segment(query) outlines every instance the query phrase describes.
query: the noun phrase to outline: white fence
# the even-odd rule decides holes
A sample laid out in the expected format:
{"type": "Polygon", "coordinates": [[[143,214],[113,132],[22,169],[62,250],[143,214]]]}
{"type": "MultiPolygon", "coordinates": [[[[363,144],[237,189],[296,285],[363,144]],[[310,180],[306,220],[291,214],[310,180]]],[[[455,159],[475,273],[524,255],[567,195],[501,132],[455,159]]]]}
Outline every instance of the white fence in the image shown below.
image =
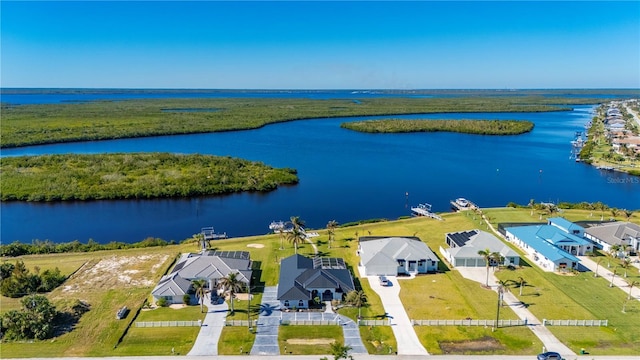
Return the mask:
{"type": "Polygon", "coordinates": [[[321,325],[340,325],[340,321],[338,320],[304,320],[300,319],[302,320],[283,320],[281,321],[281,325],[316,325],[320,326],[321,325]]]}
{"type": "Polygon", "coordinates": [[[201,326],[201,321],[152,321],[148,322],[135,322],[135,327],[149,328],[152,327],[192,327],[201,326]]]}
{"type": "Polygon", "coordinates": [[[389,319],[383,320],[364,320],[360,319],[359,321],[358,319],[358,325],[363,326],[388,326],[390,325],[390,321],[389,319]]]}
{"type": "MultiPolygon", "coordinates": [[[[226,320],[225,322],[225,326],[232,326],[249,327],[249,321],[247,320],[226,320]]],[[[252,320],[251,323],[252,326],[256,326],[257,324],[257,320],[252,320]]]]}
{"type": "Polygon", "coordinates": [[[543,319],[543,326],[588,326],[608,326],[608,320],[551,320],[543,319]]]}
{"type": "MultiPolygon", "coordinates": [[[[411,320],[413,326],[418,326],[494,326],[496,322],[495,320],[468,320],[411,320]]],[[[523,320],[498,320],[498,327],[516,326],[520,326],[527,325],[527,322],[523,320]]]]}

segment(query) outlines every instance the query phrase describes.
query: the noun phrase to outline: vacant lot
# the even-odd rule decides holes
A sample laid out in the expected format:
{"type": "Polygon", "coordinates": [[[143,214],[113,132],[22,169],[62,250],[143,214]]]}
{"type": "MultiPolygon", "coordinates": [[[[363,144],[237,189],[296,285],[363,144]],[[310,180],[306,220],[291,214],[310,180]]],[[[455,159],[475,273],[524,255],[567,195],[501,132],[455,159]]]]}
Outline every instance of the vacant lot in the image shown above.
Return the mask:
{"type": "MultiPolygon", "coordinates": [[[[2,344],[2,357],[80,356],[168,355],[172,347],[181,354],[188,352],[197,332],[188,329],[172,332],[154,329],[130,329],[117,349],[113,348],[126,329],[128,322],[149,295],[158,280],[180,252],[197,251],[196,243],[163,247],[89,253],[23,257],[30,270],[37,266],[44,270],[58,266],[64,274],[75,273],[64,285],[47,296],[58,305],[76,299],[87,301],[91,308],[71,332],[45,342],[2,344]],[[115,320],[115,312],[124,305],[134,310],[125,321],[115,320]]],[[[635,302],[627,303],[625,314],[621,312],[626,293],[618,288],[609,288],[607,280],[589,273],[567,276],[543,272],[525,262],[520,269],[497,271],[496,276],[503,280],[514,280],[521,276],[527,281],[521,297],[513,281],[508,288],[539,318],[609,319],[610,327],[603,328],[554,327],[550,330],[577,353],[583,347],[593,354],[639,355],[637,318],[640,314],[640,306],[635,302]]],[[[402,282],[401,297],[411,318],[459,319],[469,317],[476,319],[494,318],[497,293],[484,289],[477,283],[465,279],[442,263],[439,274],[422,275],[413,280],[402,282]]],[[[326,231],[318,229],[320,236],[313,240],[322,256],[341,257],[355,270],[359,259],[356,254],[358,236],[367,235],[418,236],[436,252],[439,246],[444,246],[444,236],[446,232],[485,227],[473,213],[444,215],[444,221],[421,218],[375,223],[336,229],[335,240],[329,245],[326,231]]],[[[525,327],[502,328],[495,332],[481,327],[431,327],[421,326],[414,329],[429,352],[434,354],[455,353],[534,354],[543,346],[525,327]]],[[[253,292],[257,296],[251,304],[251,317],[255,316],[263,286],[272,286],[278,283],[279,260],[294,253],[293,246],[275,234],[217,241],[212,244],[218,250],[249,250],[257,268],[253,292]]],[[[219,350],[220,354],[233,354],[250,349],[254,337],[243,327],[224,327],[219,350]]],[[[395,340],[389,326],[361,327],[363,341],[371,353],[385,353],[385,343],[395,348],[395,340]]],[[[311,327],[290,327],[280,334],[280,341],[294,340],[286,345],[289,352],[310,353],[309,346],[295,344],[296,339],[336,339],[343,334],[306,334],[311,327]]],[[[494,223],[505,221],[538,221],[539,214],[531,215],[529,209],[486,209],[486,213],[494,223]]],[[[364,318],[384,318],[384,312],[380,299],[369,287],[368,281],[356,277],[355,281],[368,295],[368,305],[361,310],[364,318]]],[[[177,313],[167,309],[156,312],[141,312],[140,318],[174,319],[177,313]]],[[[589,219],[597,216],[584,211],[566,211],[563,215],[572,220],[589,219]]],[[[236,301],[236,319],[247,319],[247,301],[236,301]]],[[[19,302],[2,298],[2,311],[17,307],[19,302]]],[[[344,307],[339,312],[354,319],[359,311],[355,308],[344,307]]],[[[184,313],[187,321],[195,316],[200,307],[193,306],[184,313]]],[[[309,243],[299,247],[300,254],[313,255],[313,250],[309,243]]],[[[515,315],[506,308],[500,314],[501,319],[516,319],[515,315]]],[[[628,276],[634,277],[639,275],[632,269],[628,276]]],[[[320,350],[315,345],[312,353],[318,354],[320,350]]],[[[631,220],[639,222],[636,214],[631,220]]]]}

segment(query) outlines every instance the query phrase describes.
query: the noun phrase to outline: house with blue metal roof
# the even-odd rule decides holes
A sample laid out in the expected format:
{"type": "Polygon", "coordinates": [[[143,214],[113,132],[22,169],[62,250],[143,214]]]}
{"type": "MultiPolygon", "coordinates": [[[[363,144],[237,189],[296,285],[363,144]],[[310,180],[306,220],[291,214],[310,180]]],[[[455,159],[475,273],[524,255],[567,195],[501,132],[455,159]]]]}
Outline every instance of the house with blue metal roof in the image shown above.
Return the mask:
{"type": "Polygon", "coordinates": [[[511,227],[505,228],[505,235],[508,241],[512,242],[526,252],[533,261],[539,266],[545,270],[550,271],[556,271],[568,269],[577,269],[580,261],[576,256],[580,256],[593,250],[593,244],[583,237],[585,229],[563,218],[549,218],[547,225],[535,225],[511,227]]]}

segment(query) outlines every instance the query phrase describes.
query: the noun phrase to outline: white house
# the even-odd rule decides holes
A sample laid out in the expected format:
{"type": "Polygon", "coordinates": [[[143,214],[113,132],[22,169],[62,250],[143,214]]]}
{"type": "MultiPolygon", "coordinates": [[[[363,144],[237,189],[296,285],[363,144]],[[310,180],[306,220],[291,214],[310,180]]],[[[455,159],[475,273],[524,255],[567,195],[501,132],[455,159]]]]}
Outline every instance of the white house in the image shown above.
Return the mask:
{"type": "Polygon", "coordinates": [[[364,267],[366,275],[379,275],[394,276],[402,274],[413,274],[433,272],[437,271],[439,259],[428,246],[416,237],[382,237],[368,236],[359,238],[358,253],[361,259],[360,265],[364,267]]]}
{"type": "Polygon", "coordinates": [[[448,261],[453,267],[482,267],[486,266],[485,258],[477,253],[488,248],[491,253],[498,253],[502,256],[504,260],[502,264],[493,263],[492,260],[491,266],[501,265],[506,266],[519,266],[520,258],[519,254],[493,235],[487,232],[476,229],[474,230],[463,231],[445,234],[446,242],[449,247],[448,249],[440,248],[440,252],[448,261]]]}
{"type": "Polygon", "coordinates": [[[619,245],[622,252],[627,251],[637,252],[640,251],[640,226],[630,222],[613,222],[590,227],[585,230],[585,237],[593,242],[604,251],[609,252],[613,245],[619,245]]]}

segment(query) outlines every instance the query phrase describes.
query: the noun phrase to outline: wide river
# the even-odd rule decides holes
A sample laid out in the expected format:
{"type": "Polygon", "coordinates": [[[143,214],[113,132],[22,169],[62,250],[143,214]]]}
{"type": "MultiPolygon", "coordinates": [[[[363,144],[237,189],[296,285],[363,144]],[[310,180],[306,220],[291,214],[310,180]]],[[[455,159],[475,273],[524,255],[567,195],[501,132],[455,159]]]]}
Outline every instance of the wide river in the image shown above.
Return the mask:
{"type": "MultiPolygon", "coordinates": [[[[601,201],[613,207],[640,209],[640,182],[638,178],[597,169],[570,159],[571,142],[576,131],[584,131],[584,126],[590,119],[594,106],[576,106],[573,111],[545,113],[488,113],[413,115],[397,117],[428,119],[438,118],[519,119],[534,121],[535,127],[531,133],[514,136],[484,136],[449,133],[363,134],[339,128],[340,123],[364,118],[337,118],[299,121],[270,125],[257,130],[61,144],[2,150],[2,156],[72,153],[147,152],[197,153],[230,156],[259,161],[277,167],[290,167],[298,170],[300,183],[267,193],[250,193],[182,199],[104,201],[44,203],[9,202],[0,204],[1,243],[49,239],[56,242],[93,239],[102,243],[112,241],[135,242],[150,236],[179,241],[199,232],[202,227],[210,226],[233,237],[268,233],[270,222],[300,215],[310,228],[323,228],[330,219],[341,223],[370,218],[395,218],[410,215],[410,207],[419,203],[431,203],[435,211],[450,211],[449,201],[458,197],[468,198],[482,207],[504,206],[511,201],[526,205],[529,200],[559,202],[601,201]]],[[[65,101],[39,97],[15,102],[28,103],[65,101]]],[[[354,99],[365,97],[361,94],[350,94],[354,99]]],[[[3,101],[12,101],[10,96],[3,96],[3,101]]]]}

